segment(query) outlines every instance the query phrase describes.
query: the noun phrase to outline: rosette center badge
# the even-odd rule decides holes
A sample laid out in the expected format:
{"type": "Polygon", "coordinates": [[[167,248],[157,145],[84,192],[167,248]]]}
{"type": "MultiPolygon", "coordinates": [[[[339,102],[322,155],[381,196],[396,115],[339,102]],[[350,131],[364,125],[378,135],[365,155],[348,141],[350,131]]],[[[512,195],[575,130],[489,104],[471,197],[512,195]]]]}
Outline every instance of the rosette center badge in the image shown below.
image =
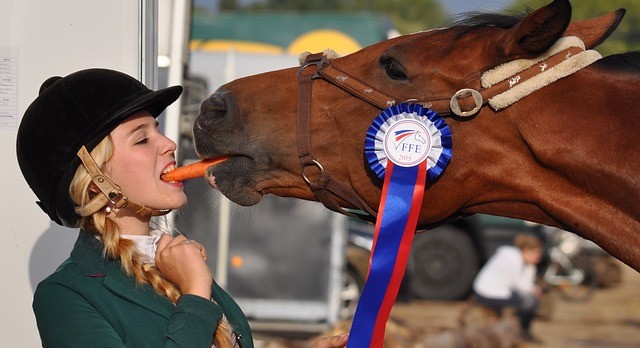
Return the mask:
{"type": "Polygon", "coordinates": [[[450,130],[443,118],[433,111],[418,104],[410,104],[402,103],[383,110],[381,114],[375,118],[367,133],[365,143],[365,154],[372,170],[383,180],[385,171],[389,160],[396,166],[406,167],[416,166],[427,160],[428,181],[432,181],[443,172],[452,156],[452,143],[450,130]]]}
{"type": "Polygon", "coordinates": [[[386,157],[395,164],[401,166],[408,167],[417,165],[426,159],[431,148],[431,138],[425,125],[412,119],[402,119],[394,123],[384,135],[383,143],[383,147],[386,157]]]}

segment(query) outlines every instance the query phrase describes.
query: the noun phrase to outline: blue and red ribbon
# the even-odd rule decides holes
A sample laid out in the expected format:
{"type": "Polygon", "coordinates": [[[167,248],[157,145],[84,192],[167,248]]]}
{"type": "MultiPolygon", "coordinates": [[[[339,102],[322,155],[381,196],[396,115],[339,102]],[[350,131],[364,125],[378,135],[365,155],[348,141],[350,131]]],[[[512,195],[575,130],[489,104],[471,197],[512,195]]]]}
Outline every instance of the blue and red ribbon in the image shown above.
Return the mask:
{"type": "Polygon", "coordinates": [[[347,346],[356,348],[369,347],[383,347],[384,336],[386,324],[397,295],[402,280],[404,275],[416,227],[418,217],[421,209],[427,173],[425,160],[417,166],[410,167],[394,166],[392,162],[387,163],[385,179],[374,234],[374,238],[368,277],[357,308],[351,329],[347,346]]]}
{"type": "MultiPolygon", "coordinates": [[[[436,113],[417,104],[402,103],[385,109],[373,122],[367,133],[365,141],[365,154],[373,171],[384,180],[375,228],[368,276],[355,313],[347,345],[348,348],[383,347],[386,324],[400,287],[406,268],[427,183],[435,180],[444,170],[448,164],[452,154],[451,133],[445,121],[436,113]],[[396,164],[387,155],[385,148],[385,132],[404,121],[418,121],[425,126],[426,133],[421,139],[430,139],[428,156],[416,165],[396,164]]],[[[395,133],[407,131],[401,127],[395,133]]]]}

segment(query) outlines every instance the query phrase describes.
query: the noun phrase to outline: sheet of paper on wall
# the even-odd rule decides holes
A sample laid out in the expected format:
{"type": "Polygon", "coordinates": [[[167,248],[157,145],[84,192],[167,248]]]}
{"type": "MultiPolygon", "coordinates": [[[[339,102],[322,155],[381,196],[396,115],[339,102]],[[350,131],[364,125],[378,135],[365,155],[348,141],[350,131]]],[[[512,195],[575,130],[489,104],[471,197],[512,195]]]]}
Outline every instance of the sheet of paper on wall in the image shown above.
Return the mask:
{"type": "Polygon", "coordinates": [[[0,47],[0,129],[16,128],[19,120],[18,109],[18,49],[12,48],[0,47]]]}

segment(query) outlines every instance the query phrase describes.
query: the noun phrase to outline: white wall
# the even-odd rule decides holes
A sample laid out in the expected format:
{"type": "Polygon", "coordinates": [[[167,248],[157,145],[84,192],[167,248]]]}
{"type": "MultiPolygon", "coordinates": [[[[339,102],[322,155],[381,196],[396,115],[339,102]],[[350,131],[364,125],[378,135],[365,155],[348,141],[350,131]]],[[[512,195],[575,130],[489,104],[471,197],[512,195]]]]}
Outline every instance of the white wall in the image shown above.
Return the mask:
{"type": "Polygon", "coordinates": [[[32,297],[35,286],[42,278],[52,272],[63,259],[67,257],[77,233],[73,230],[60,227],[51,222],[35,203],[36,197],[24,182],[17,163],[15,152],[17,125],[11,125],[9,121],[18,121],[28,105],[36,96],[41,83],[47,78],[56,75],[63,76],[80,69],[91,67],[106,67],[126,72],[134,76],[139,76],[142,57],[139,51],[139,6],[145,0],[58,0],[54,1],[0,0],[0,58],[11,57],[17,62],[17,73],[14,77],[9,74],[7,61],[0,60],[0,81],[17,84],[16,90],[0,85],[0,177],[0,274],[2,281],[0,290],[0,347],[38,347],[40,343],[34,318],[31,308],[32,297]],[[7,100],[17,101],[17,113],[13,111],[7,100]]]}

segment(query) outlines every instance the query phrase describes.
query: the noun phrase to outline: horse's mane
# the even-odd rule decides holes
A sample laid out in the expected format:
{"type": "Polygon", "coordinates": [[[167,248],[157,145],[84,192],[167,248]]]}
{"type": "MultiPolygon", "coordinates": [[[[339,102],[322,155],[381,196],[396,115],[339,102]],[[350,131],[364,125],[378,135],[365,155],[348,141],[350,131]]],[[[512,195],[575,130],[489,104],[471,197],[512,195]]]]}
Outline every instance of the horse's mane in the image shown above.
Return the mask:
{"type": "Polygon", "coordinates": [[[616,54],[604,57],[595,63],[598,67],[609,69],[612,69],[620,71],[625,71],[629,72],[640,73],[640,50],[631,52],[616,54]]]}
{"type": "Polygon", "coordinates": [[[481,12],[466,12],[449,19],[447,27],[459,26],[460,27],[467,27],[467,30],[473,30],[479,27],[491,26],[508,29],[513,27],[527,15],[527,12],[521,13],[515,13],[511,15],[499,13],[481,12]]]}
{"type": "Polygon", "coordinates": [[[504,29],[508,29],[513,27],[523,19],[530,11],[529,9],[527,12],[514,14],[510,15],[506,14],[483,12],[466,12],[451,18],[445,23],[444,27],[456,27],[456,40],[468,33],[477,29],[487,27],[495,27],[504,29]]]}

